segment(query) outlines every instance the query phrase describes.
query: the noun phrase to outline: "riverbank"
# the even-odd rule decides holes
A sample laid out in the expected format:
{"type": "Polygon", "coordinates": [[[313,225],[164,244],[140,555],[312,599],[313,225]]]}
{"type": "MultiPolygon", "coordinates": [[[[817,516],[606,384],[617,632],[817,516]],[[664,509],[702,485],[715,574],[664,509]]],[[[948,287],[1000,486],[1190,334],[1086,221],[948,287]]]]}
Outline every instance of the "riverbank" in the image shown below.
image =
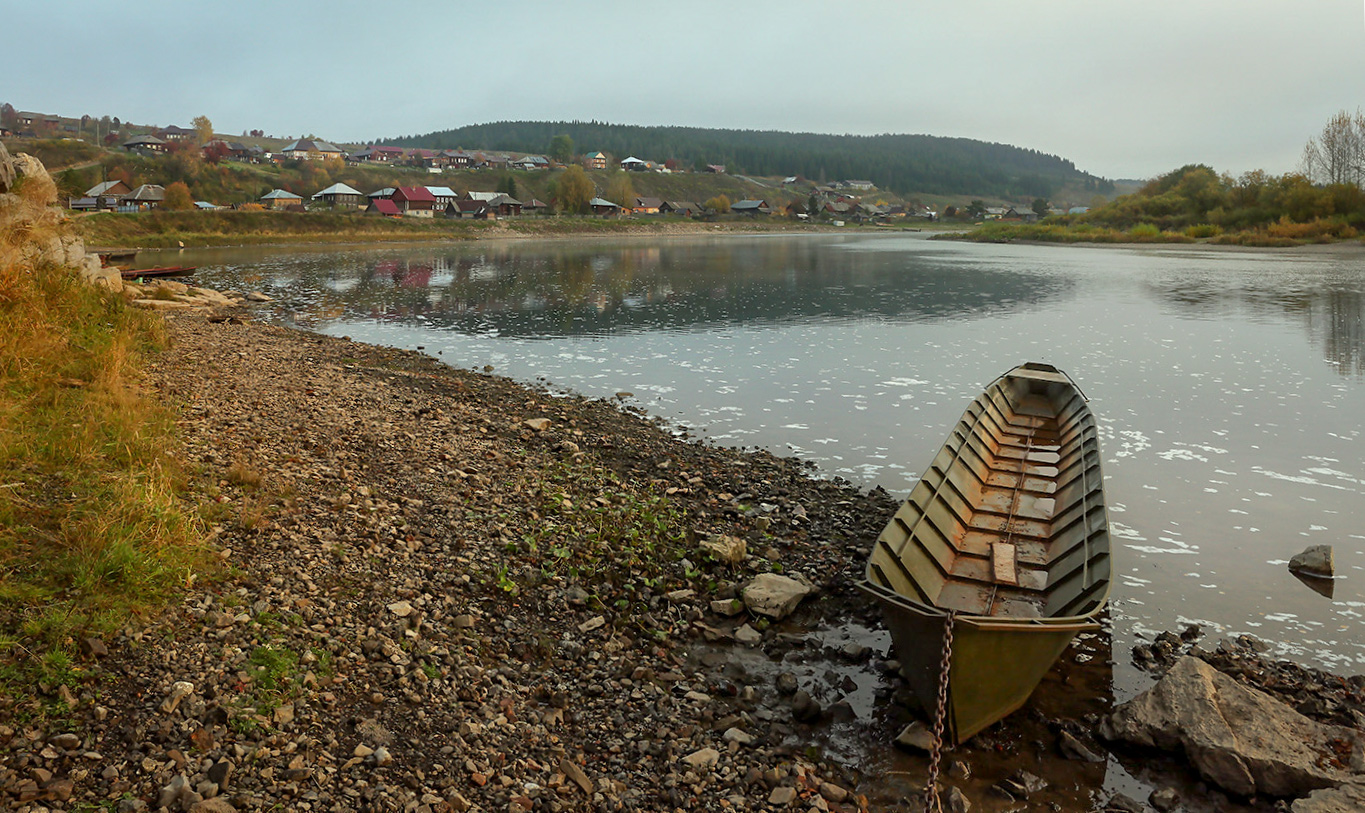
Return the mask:
{"type": "Polygon", "coordinates": [[[537,238],[565,236],[688,235],[723,233],[756,234],[855,231],[891,231],[891,228],[829,225],[778,218],[759,219],[728,216],[708,221],[673,217],[607,218],[564,216],[532,216],[491,221],[378,217],[357,213],[300,213],[261,211],[105,213],[74,218],[73,227],[88,245],[108,249],[143,249],[256,245],[324,244],[537,238]]]}

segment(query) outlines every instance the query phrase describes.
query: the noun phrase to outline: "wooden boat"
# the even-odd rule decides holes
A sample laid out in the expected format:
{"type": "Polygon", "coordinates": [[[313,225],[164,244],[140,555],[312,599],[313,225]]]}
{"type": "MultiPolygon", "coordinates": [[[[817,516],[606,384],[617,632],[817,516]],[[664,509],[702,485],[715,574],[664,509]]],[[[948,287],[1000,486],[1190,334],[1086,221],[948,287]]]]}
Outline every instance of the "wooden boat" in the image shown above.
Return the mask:
{"type": "Polygon", "coordinates": [[[163,266],[140,269],[119,269],[123,279],[135,279],[145,277],[158,277],[181,276],[192,274],[198,266],[163,266]]]}
{"type": "Polygon", "coordinates": [[[1110,548],[1096,425],[1083,394],[1068,375],[1047,364],[1027,363],[1005,373],[972,402],[914,489],[877,539],[860,586],[880,602],[903,673],[932,720],[937,711],[947,613],[954,613],[944,726],[944,741],[958,744],[1019,708],[1078,632],[1099,628],[1095,618],[1107,601],[1110,579],[1110,548]]]}

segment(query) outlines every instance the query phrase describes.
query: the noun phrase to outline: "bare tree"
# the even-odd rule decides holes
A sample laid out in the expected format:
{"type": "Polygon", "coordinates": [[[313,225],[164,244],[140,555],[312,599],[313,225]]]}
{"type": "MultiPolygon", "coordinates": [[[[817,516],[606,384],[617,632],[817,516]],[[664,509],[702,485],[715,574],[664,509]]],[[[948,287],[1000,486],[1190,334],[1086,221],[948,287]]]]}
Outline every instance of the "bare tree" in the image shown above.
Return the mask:
{"type": "Polygon", "coordinates": [[[1365,181],[1365,115],[1358,109],[1354,115],[1344,109],[1334,115],[1325,126],[1320,136],[1310,139],[1304,147],[1302,162],[1302,173],[1315,183],[1330,184],[1349,184],[1359,186],[1365,181]]]}

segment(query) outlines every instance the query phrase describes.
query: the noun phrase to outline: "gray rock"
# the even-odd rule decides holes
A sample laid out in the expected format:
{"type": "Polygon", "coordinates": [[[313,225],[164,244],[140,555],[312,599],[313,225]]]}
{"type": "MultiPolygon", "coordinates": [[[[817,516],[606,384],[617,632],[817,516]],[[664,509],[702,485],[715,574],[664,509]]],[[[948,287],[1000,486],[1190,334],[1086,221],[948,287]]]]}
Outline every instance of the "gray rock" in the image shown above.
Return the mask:
{"type": "Polygon", "coordinates": [[[207,779],[217,785],[220,791],[226,790],[231,779],[234,767],[233,763],[229,760],[224,759],[217,762],[209,768],[205,775],[207,779]]]}
{"type": "Polygon", "coordinates": [[[905,749],[930,752],[933,744],[933,734],[931,729],[920,721],[914,721],[905,727],[896,738],[895,744],[905,749]]]}
{"type": "Polygon", "coordinates": [[[793,674],[785,672],[778,675],[775,680],[777,692],[781,695],[786,696],[795,694],[799,687],[799,681],[793,674]]]}
{"type": "Polygon", "coordinates": [[[756,646],[762,642],[762,634],[749,625],[745,624],[736,629],[734,634],[735,640],[740,643],[749,646],[756,646]]]}
{"type": "Polygon", "coordinates": [[[1115,793],[1106,804],[1104,808],[1104,813],[1146,813],[1142,804],[1121,793],[1115,793]]]}
{"type": "Polygon", "coordinates": [[[780,786],[772,790],[767,800],[769,804],[781,807],[789,806],[797,799],[797,791],[794,787],[780,786]]]}
{"type": "Polygon", "coordinates": [[[947,805],[947,809],[953,813],[969,813],[971,806],[971,802],[961,790],[955,786],[950,786],[943,795],[946,799],[947,805]]]}
{"type": "Polygon", "coordinates": [[[1179,805],[1179,793],[1173,788],[1168,787],[1155,790],[1149,795],[1148,800],[1151,805],[1161,813],[1167,813],[1179,805]]]}
{"type": "Polygon", "coordinates": [[[256,303],[263,303],[275,301],[272,298],[258,291],[254,291],[249,293],[244,297],[246,301],[256,303]]]}
{"type": "Polygon", "coordinates": [[[692,767],[698,769],[706,769],[712,767],[718,763],[720,756],[719,751],[711,748],[702,748],[686,756],[682,757],[682,761],[692,767]]]}
{"type": "Polygon", "coordinates": [[[783,575],[767,573],[758,575],[742,592],[742,597],[745,604],[752,612],[779,620],[793,612],[800,602],[815,591],[813,586],[783,575]]]}
{"type": "Polygon", "coordinates": [[[1203,778],[1238,795],[1300,796],[1316,789],[1340,784],[1365,770],[1360,731],[1316,723],[1262,692],[1247,688],[1197,658],[1183,656],[1158,683],[1102,720],[1099,733],[1106,739],[1169,750],[1182,749],[1203,778]],[[1349,743],[1349,768],[1337,767],[1321,757],[1337,751],[1333,743],[1349,743]]]}
{"type": "Polygon", "coordinates": [[[1351,782],[1336,788],[1319,789],[1304,798],[1296,799],[1290,806],[1291,813],[1358,813],[1365,808],[1365,782],[1351,782]]]}
{"type": "Polygon", "coordinates": [[[16,175],[14,166],[11,157],[3,144],[0,144],[0,193],[8,193],[13,187],[16,175]]]}
{"type": "Polygon", "coordinates": [[[1302,552],[1292,557],[1288,566],[1290,571],[1299,574],[1327,578],[1334,577],[1334,565],[1333,548],[1329,545],[1315,545],[1307,548],[1302,552]]]}
{"type": "Polygon", "coordinates": [[[818,720],[824,711],[819,702],[812,697],[808,692],[802,690],[796,692],[792,701],[792,712],[794,719],[800,722],[813,722],[818,720]]]}
{"type": "Polygon", "coordinates": [[[216,797],[195,802],[188,807],[187,813],[237,813],[236,808],[221,797],[216,797]]]}
{"type": "Polygon", "coordinates": [[[560,760],[559,769],[587,795],[591,796],[594,789],[593,783],[582,768],[568,758],[564,758],[560,760]]]}
{"type": "Polygon", "coordinates": [[[1069,732],[1063,730],[1059,736],[1059,750],[1068,759],[1093,763],[1103,762],[1106,758],[1099,754],[1069,732]]]}

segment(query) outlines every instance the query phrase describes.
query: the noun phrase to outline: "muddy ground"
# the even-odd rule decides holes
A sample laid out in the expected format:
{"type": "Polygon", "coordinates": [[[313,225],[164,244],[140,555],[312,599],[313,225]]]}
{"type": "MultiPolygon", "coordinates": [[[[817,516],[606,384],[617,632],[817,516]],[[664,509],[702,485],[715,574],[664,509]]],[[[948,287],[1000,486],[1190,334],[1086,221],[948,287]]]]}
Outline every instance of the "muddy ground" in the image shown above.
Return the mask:
{"type": "MultiPolygon", "coordinates": [[[[66,719],[33,717],[33,704],[9,702],[0,714],[0,799],[17,810],[643,810],[917,810],[928,758],[888,745],[913,715],[877,612],[855,589],[871,543],[897,505],[890,495],[823,478],[799,460],[698,443],[639,414],[627,393],[609,401],[557,396],[477,370],[455,370],[428,357],[275,327],[238,312],[169,315],[173,346],[152,363],[149,385],[177,407],[206,527],[217,566],[165,614],[84,646],[91,678],[80,685],[39,687],[38,700],[66,699],[73,710],[66,719]],[[775,623],[747,612],[734,598],[745,583],[767,571],[805,579],[819,589],[790,619],[775,623]],[[708,540],[747,550],[742,562],[728,563],[702,546],[708,540]]],[[[976,810],[1101,810],[1157,788],[1174,788],[1187,810],[1273,810],[1274,800],[1231,800],[1189,778],[1177,757],[1107,752],[1091,733],[1113,698],[1108,637],[1078,638],[1025,709],[946,755],[944,781],[976,810]]],[[[1310,711],[1324,681],[1280,670],[1285,689],[1310,711]]],[[[1360,712],[1359,686],[1348,683],[1317,711],[1336,718],[1360,712]]],[[[1253,675],[1253,650],[1222,649],[1223,666],[1253,675]]],[[[1153,670],[1189,637],[1141,657],[1153,670]]]]}

